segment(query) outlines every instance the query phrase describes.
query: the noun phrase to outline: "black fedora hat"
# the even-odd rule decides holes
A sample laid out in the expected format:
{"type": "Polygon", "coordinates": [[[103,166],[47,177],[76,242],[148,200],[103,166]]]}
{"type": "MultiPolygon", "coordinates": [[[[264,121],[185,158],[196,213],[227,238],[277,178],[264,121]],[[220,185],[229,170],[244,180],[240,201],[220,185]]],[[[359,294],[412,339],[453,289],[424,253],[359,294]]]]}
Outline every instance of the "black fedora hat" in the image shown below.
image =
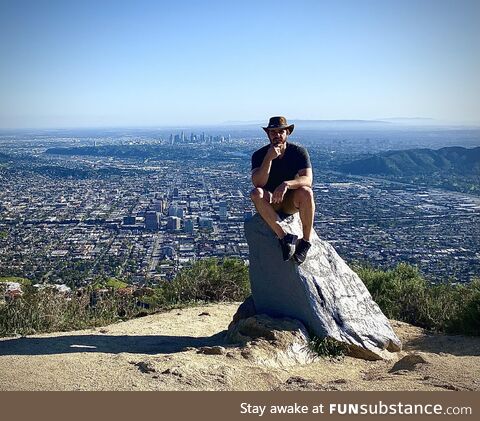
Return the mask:
{"type": "Polygon", "coordinates": [[[289,125],[287,122],[286,118],[282,116],[274,116],[276,117],[271,117],[269,121],[268,126],[262,128],[267,132],[267,134],[270,129],[287,129],[290,135],[293,132],[294,128],[294,124],[289,125]]]}

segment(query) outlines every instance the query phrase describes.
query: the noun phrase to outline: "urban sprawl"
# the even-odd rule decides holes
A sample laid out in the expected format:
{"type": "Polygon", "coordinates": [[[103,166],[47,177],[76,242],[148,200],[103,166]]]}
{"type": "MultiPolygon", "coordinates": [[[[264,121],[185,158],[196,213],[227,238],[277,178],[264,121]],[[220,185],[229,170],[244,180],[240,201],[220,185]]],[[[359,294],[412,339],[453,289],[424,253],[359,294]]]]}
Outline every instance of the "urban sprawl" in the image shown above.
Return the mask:
{"type": "MultiPolygon", "coordinates": [[[[53,146],[100,146],[114,141],[107,138],[74,138],[44,137],[40,139],[0,139],[0,152],[6,154],[0,164],[0,276],[20,276],[38,283],[66,284],[70,287],[82,287],[102,277],[120,279],[135,285],[154,285],[173,278],[180,269],[197,260],[210,257],[236,257],[248,263],[248,247],[244,237],[243,222],[255,212],[248,197],[252,187],[250,179],[250,155],[266,141],[261,138],[243,139],[225,135],[207,135],[203,134],[173,134],[153,139],[128,139],[121,144],[154,144],[160,147],[178,148],[178,156],[174,159],[159,156],[143,159],[129,157],[45,154],[53,146]],[[75,171],[90,171],[87,177],[75,177],[75,171]],[[63,176],[54,171],[59,168],[67,169],[63,176]]],[[[480,273],[480,199],[462,194],[394,183],[386,180],[350,176],[325,169],[320,158],[324,152],[321,146],[309,145],[314,168],[314,190],[316,202],[315,228],[320,237],[330,242],[348,263],[361,262],[390,269],[401,261],[415,265],[433,282],[448,281],[467,282],[480,273]]]]}

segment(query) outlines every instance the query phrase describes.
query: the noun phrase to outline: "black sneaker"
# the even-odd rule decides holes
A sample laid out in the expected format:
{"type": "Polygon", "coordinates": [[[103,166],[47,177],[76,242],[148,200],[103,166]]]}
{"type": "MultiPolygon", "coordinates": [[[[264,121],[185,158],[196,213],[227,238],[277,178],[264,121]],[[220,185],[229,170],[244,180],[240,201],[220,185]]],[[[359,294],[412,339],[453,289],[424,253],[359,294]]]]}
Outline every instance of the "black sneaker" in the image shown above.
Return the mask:
{"type": "Polygon", "coordinates": [[[295,248],[296,242],[298,238],[296,235],[290,234],[286,234],[283,238],[279,240],[281,247],[284,261],[287,261],[291,259],[295,252],[295,248]]]}
{"type": "Polygon", "coordinates": [[[311,246],[311,243],[303,239],[301,239],[298,244],[297,246],[293,257],[296,262],[300,265],[301,264],[305,261],[307,254],[311,246]]]}

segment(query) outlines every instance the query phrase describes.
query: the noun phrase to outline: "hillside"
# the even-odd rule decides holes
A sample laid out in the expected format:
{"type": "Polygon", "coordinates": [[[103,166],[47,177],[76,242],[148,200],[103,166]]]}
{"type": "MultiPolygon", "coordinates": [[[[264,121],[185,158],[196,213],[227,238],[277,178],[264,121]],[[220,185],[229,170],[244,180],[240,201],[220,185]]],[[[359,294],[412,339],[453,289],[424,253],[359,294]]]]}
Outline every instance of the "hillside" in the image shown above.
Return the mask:
{"type": "Polygon", "coordinates": [[[366,158],[353,161],[345,164],[340,167],[340,171],[361,175],[374,174],[392,176],[411,176],[435,173],[447,173],[455,175],[480,175],[480,147],[469,149],[461,147],[447,147],[438,150],[426,149],[416,149],[400,151],[391,151],[366,158]]]}
{"type": "Polygon", "coordinates": [[[277,365],[275,361],[254,361],[241,349],[224,344],[221,332],[226,329],[239,303],[230,303],[193,307],[156,314],[99,328],[71,332],[34,335],[22,338],[0,338],[0,390],[480,390],[480,338],[428,334],[421,329],[401,322],[392,321],[393,328],[404,344],[404,350],[397,356],[414,355],[398,363],[391,361],[367,361],[346,357],[337,361],[321,359],[312,364],[287,367],[277,365]],[[203,346],[220,346],[218,356],[198,352],[203,346]]]}

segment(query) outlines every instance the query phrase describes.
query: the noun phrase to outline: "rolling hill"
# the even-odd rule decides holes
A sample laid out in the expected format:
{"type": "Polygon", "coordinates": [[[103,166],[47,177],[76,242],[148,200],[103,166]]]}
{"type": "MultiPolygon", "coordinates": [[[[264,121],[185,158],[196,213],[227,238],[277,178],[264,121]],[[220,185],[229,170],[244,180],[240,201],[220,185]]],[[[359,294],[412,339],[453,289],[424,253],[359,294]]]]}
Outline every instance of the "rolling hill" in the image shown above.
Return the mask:
{"type": "Polygon", "coordinates": [[[339,167],[340,171],[358,175],[412,176],[419,175],[426,175],[436,173],[476,176],[480,175],[480,147],[469,149],[461,147],[446,147],[438,150],[426,149],[416,149],[400,151],[390,151],[365,158],[352,161],[344,164],[339,167]]]}

